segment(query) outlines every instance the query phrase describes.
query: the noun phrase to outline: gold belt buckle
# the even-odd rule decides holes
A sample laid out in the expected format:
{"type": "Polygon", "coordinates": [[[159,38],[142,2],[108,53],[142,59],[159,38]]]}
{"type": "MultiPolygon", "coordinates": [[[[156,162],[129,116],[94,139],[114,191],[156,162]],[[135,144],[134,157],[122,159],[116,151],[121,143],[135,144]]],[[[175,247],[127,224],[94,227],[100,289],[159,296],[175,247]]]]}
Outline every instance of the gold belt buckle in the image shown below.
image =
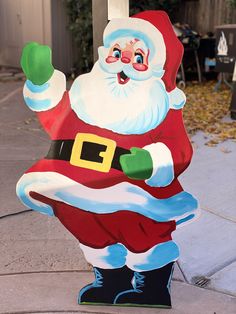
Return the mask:
{"type": "Polygon", "coordinates": [[[70,160],[70,164],[80,167],[88,169],[95,170],[102,172],[109,172],[111,166],[115,151],[116,147],[116,142],[113,140],[98,136],[93,134],[85,133],[78,133],[75,138],[75,140],[73,146],[70,160]],[[82,148],[84,142],[89,142],[103,145],[107,146],[106,150],[99,153],[99,156],[103,158],[103,162],[97,162],[81,159],[82,148]]]}

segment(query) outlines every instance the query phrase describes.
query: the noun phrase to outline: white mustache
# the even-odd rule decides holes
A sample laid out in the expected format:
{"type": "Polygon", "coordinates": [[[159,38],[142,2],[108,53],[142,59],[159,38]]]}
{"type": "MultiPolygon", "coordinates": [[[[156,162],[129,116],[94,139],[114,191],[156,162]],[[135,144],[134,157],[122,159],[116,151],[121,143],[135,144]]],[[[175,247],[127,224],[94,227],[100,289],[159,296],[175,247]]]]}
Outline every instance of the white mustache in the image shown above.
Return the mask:
{"type": "Polygon", "coordinates": [[[123,71],[127,77],[137,81],[147,80],[148,79],[152,76],[152,72],[151,68],[143,72],[135,70],[131,64],[125,64],[120,60],[115,61],[117,62],[112,63],[108,63],[103,59],[99,58],[99,64],[103,71],[110,74],[117,74],[123,71]]]}

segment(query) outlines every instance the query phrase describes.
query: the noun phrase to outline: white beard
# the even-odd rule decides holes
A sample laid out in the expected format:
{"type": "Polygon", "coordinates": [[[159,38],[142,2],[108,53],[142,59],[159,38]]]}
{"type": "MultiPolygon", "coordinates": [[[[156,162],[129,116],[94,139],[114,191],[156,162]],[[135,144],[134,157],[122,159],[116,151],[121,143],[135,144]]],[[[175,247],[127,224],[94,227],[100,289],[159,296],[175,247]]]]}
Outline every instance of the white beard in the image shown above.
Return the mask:
{"type": "Polygon", "coordinates": [[[80,119],[89,124],[108,129],[120,134],[142,134],[147,132],[152,129],[156,128],[165,118],[169,108],[168,96],[163,83],[159,78],[153,77],[143,80],[133,80],[132,78],[125,84],[118,84],[117,73],[108,73],[103,70],[97,61],[90,73],[79,76],[74,82],[70,91],[70,99],[72,108],[80,119]]]}

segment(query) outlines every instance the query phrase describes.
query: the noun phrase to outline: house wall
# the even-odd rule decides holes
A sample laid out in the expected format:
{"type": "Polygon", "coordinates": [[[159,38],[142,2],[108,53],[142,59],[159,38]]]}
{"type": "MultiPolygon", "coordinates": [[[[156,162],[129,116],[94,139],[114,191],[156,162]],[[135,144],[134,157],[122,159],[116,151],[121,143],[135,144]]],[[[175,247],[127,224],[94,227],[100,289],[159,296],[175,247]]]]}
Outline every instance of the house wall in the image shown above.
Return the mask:
{"type": "Polygon", "coordinates": [[[0,0],[0,26],[1,30],[0,35],[0,65],[5,65],[15,67],[20,67],[20,58],[22,49],[25,44],[30,41],[35,41],[44,44],[51,44],[51,35],[50,18],[50,0],[16,0],[12,1],[6,0],[0,0]]]}
{"type": "Polygon", "coordinates": [[[67,29],[67,16],[63,0],[0,0],[0,65],[15,67],[20,67],[20,60],[22,49],[27,42],[34,41],[42,44],[49,45],[52,49],[52,53],[53,65],[58,69],[66,73],[70,72],[73,64],[72,41],[70,33],[67,29]]]}
{"type": "Polygon", "coordinates": [[[175,17],[175,21],[179,21],[181,23],[186,23],[190,25],[194,29],[199,32],[203,35],[210,31],[213,32],[215,31],[215,26],[225,24],[231,24],[236,22],[236,9],[231,7],[228,0],[196,0],[194,1],[183,1],[175,17]]]}

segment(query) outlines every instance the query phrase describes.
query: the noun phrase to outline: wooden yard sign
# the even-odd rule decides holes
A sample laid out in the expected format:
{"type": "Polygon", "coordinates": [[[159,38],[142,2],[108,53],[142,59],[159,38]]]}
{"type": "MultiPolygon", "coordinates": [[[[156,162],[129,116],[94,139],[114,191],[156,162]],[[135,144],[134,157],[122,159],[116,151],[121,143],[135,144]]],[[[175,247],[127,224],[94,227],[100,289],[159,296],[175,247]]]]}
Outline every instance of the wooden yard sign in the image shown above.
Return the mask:
{"type": "Polygon", "coordinates": [[[21,65],[27,77],[23,92],[25,101],[29,108],[36,112],[39,120],[52,141],[48,154],[26,171],[17,184],[17,193],[20,199],[26,206],[44,214],[57,217],[61,222],[78,240],[85,257],[94,269],[95,280],[80,291],[78,299],[79,304],[103,304],[126,306],[171,307],[170,286],[174,262],[179,258],[179,250],[171,235],[176,228],[190,222],[197,214],[197,201],[193,196],[184,190],[178,180],[178,176],[188,167],[192,156],[192,148],[183,124],[182,111],[186,99],[184,93],[175,86],[176,74],[182,58],[183,48],[175,34],[167,14],[162,11],[146,11],[129,18],[113,19],[108,23],[103,35],[104,45],[98,48],[99,56],[90,73],[84,74],[75,79],[70,90],[66,91],[66,80],[64,74],[52,67],[50,48],[33,42],[26,45],[22,53],[21,65]]]}

